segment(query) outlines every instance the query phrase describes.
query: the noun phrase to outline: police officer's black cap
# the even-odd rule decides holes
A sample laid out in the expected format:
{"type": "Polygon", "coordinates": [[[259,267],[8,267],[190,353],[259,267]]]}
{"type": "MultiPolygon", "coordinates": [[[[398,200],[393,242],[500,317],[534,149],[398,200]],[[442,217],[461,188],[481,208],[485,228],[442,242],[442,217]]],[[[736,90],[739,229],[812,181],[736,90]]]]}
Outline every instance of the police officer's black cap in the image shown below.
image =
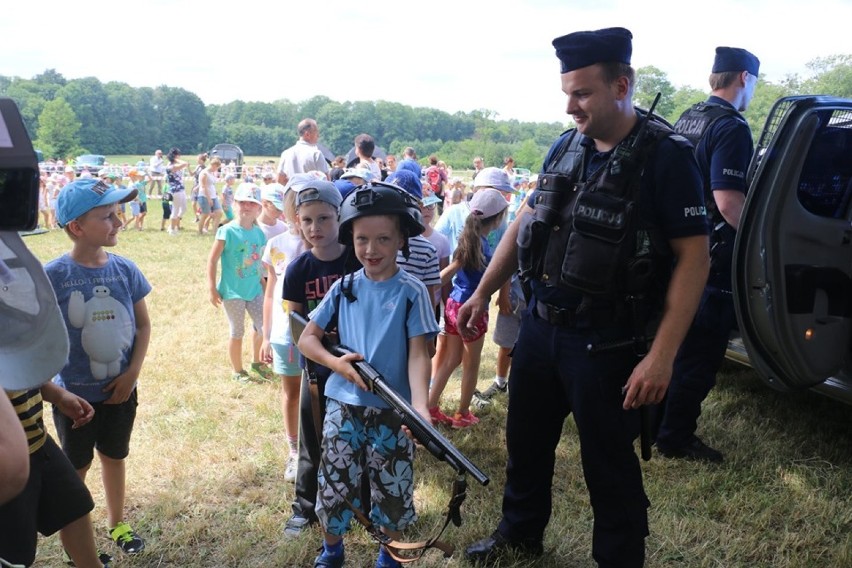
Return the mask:
{"type": "Polygon", "coordinates": [[[716,53],[712,73],[719,73],[735,71],[737,72],[746,71],[752,75],[757,76],[759,71],[759,67],[760,63],[757,57],[745,49],[721,46],[716,48],[716,53]]]}
{"type": "Polygon", "coordinates": [[[632,52],[632,33],[625,28],[615,27],[591,31],[584,31],[576,32],[554,39],[552,43],[556,50],[556,54],[561,63],[561,72],[565,73],[598,63],[606,63],[613,62],[630,64],[632,52]]]}

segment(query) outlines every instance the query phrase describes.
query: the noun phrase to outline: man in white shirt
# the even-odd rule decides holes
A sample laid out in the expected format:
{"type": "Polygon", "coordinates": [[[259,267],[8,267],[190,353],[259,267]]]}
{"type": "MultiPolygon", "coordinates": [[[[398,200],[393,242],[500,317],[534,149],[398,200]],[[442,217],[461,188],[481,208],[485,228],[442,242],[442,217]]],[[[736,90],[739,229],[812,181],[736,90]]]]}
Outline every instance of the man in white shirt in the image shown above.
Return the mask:
{"type": "Polygon", "coordinates": [[[317,146],[319,131],[315,120],[307,118],[298,123],[297,130],[300,138],[294,145],[283,152],[278,165],[278,183],[285,185],[290,177],[297,173],[304,173],[312,171],[321,171],[328,176],[329,166],[323,154],[317,146]]]}
{"type": "Polygon", "coordinates": [[[148,172],[150,180],[147,190],[149,196],[153,195],[153,189],[156,183],[157,189],[157,196],[162,194],[163,181],[165,176],[165,164],[162,152],[163,151],[158,148],[150,159],[148,172]]]}

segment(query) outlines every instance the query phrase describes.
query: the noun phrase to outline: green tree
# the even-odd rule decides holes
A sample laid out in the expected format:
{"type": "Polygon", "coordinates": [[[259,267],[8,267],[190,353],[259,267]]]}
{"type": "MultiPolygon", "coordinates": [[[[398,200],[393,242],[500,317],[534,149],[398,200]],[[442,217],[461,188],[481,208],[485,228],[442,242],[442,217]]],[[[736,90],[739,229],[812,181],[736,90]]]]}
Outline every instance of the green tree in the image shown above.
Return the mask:
{"type": "Polygon", "coordinates": [[[198,96],[184,89],[162,86],[155,89],[153,99],[154,107],[159,117],[160,133],[164,146],[177,147],[185,154],[196,153],[206,149],[206,144],[210,128],[210,120],[205,110],[204,104],[198,96]]]}
{"type": "Polygon", "coordinates": [[[81,146],[88,152],[103,154],[105,136],[108,141],[107,147],[112,144],[112,136],[108,134],[108,119],[109,99],[102,83],[95,76],[72,80],[56,92],[56,96],[64,98],[73,109],[82,126],[79,133],[81,146]]]}
{"type": "Polygon", "coordinates": [[[676,90],[672,98],[672,107],[669,113],[661,115],[672,124],[676,122],[682,113],[694,104],[706,100],[707,96],[707,92],[688,86],[676,90]]]}
{"type": "Polygon", "coordinates": [[[674,105],[673,99],[676,89],[669,80],[665,72],[654,66],[648,65],[637,69],[633,101],[636,105],[646,109],[650,108],[658,92],[662,95],[654,112],[664,117],[671,113],[674,105]]]}
{"type": "Polygon", "coordinates": [[[809,68],[817,72],[816,76],[804,82],[803,87],[806,92],[816,94],[824,94],[847,98],[852,97],[852,55],[835,55],[828,57],[815,59],[807,64],[809,68]]]}
{"type": "Polygon", "coordinates": [[[46,156],[64,159],[75,156],[80,152],[80,143],[78,135],[81,128],[81,124],[70,105],[63,98],[57,98],[44,104],[44,108],[39,118],[39,126],[34,144],[34,146],[40,148],[46,156]]]}

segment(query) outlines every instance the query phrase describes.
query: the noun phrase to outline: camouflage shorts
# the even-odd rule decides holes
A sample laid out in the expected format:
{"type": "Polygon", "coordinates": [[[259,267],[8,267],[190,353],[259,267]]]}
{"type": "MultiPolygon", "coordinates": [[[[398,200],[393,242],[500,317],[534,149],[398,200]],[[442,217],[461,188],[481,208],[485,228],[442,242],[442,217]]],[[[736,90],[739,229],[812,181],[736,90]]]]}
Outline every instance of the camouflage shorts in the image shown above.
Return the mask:
{"type": "Polygon", "coordinates": [[[364,510],[365,505],[360,502],[360,478],[365,469],[370,481],[370,518],[374,524],[393,530],[402,530],[416,520],[413,499],[413,473],[412,468],[414,445],[401,429],[401,420],[392,410],[350,405],[328,398],[323,427],[322,455],[318,475],[317,515],[326,531],[337,536],[345,534],[354,515],[344,499],[349,499],[355,507],[364,510]]]}

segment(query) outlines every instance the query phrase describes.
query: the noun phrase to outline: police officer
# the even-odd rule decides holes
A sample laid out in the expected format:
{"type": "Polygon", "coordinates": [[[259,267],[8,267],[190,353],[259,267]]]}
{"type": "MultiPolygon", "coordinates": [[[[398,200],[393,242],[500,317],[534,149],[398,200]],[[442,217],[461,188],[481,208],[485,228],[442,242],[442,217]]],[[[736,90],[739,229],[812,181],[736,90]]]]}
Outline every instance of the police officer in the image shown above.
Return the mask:
{"type": "Polygon", "coordinates": [[[747,189],[745,175],[753,150],[752,136],[748,124],[738,111],[745,111],[751,101],[758,78],[759,59],[745,49],[718,46],[710,79],[712,94],[706,101],[695,105],[683,113],[674,126],[675,131],[690,139],[696,147],[696,156],[704,181],[705,198],[712,229],[710,239],[711,270],[696,316],[675,361],[672,381],[661,409],[662,417],[656,439],[657,450],[666,457],[694,459],[717,463],[724,461],[722,453],[708,446],[695,435],[702,402],[715,384],[715,376],[724,358],[730,331],[737,326],[732,296],[731,263],[735,235],[738,227],[747,189]]]}
{"type": "Polygon", "coordinates": [[[632,34],[623,27],[572,33],[552,41],[561,64],[562,89],[568,98],[567,111],[577,125],[557,139],[546,156],[538,189],[507,231],[477,289],[459,313],[459,329],[488,309],[488,299],[519,267],[532,291],[512,360],[506,433],[508,456],[501,521],[494,534],[467,547],[465,554],[472,563],[491,564],[507,551],[536,555],[543,553],[543,534],[550,517],[555,454],[566,416],[573,411],[579,435],[584,474],[594,513],[593,557],[600,566],[626,568],[644,565],[648,501],[643,488],[640,465],[632,445],[639,432],[639,407],[660,402],[669,383],[673,361],[697,306],[708,272],[708,242],[700,175],[689,143],[655,121],[644,121],[631,102],[635,75],[630,65],[632,34]],[[645,324],[655,319],[659,322],[645,357],[636,355],[647,348],[645,324]]]}

